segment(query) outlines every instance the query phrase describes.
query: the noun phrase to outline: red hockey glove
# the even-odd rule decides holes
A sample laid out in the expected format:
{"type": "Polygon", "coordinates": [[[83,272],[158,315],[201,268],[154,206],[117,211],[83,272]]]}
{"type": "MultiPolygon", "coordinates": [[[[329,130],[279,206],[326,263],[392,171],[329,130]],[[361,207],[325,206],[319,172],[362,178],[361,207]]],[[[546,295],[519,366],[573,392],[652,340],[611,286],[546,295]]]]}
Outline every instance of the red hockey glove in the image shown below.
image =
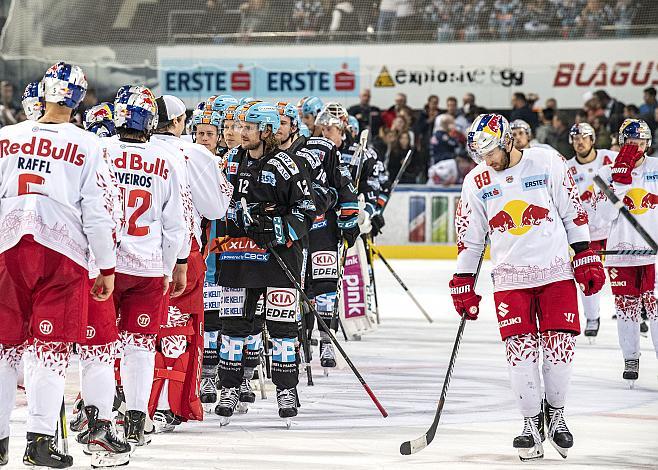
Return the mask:
{"type": "Polygon", "coordinates": [[[587,249],[577,254],[573,257],[572,264],[574,272],[574,276],[581,289],[586,296],[592,295],[600,291],[605,283],[605,272],[599,256],[594,253],[591,249],[587,249]]]}
{"type": "Polygon", "coordinates": [[[643,155],[642,151],[639,150],[638,146],[634,145],[626,144],[621,149],[615,160],[615,162],[612,168],[612,178],[614,182],[621,184],[631,184],[632,180],[632,175],[631,173],[637,162],[643,155]]]}
{"type": "Polygon", "coordinates": [[[455,274],[449,283],[450,291],[456,311],[461,316],[466,313],[468,319],[475,320],[477,319],[479,312],[479,304],[482,297],[474,293],[475,277],[471,275],[465,276],[459,276],[455,274]]]}

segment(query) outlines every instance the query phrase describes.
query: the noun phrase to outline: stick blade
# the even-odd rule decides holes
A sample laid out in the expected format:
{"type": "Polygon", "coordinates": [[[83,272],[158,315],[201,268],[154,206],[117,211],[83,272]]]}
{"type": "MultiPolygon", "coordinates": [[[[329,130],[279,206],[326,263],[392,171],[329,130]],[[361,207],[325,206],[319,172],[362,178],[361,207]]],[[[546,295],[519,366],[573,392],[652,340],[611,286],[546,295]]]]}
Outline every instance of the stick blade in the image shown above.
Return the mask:
{"type": "Polygon", "coordinates": [[[410,455],[416,453],[428,446],[427,438],[426,434],[414,440],[403,442],[400,447],[400,453],[403,455],[410,455]]]}

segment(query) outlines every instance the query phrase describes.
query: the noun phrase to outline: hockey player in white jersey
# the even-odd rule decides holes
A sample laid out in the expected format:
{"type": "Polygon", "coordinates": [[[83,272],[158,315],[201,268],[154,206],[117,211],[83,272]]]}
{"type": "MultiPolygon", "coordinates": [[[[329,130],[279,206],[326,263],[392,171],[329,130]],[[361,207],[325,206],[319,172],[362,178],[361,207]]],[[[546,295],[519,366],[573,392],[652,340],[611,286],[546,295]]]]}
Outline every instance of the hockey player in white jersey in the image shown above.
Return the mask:
{"type": "Polygon", "coordinates": [[[90,108],[85,113],[83,123],[85,130],[95,133],[98,137],[110,137],[116,135],[116,131],[113,118],[114,112],[114,104],[112,103],[103,102],[90,108]]]}
{"type": "Polygon", "coordinates": [[[21,102],[25,115],[28,120],[35,121],[39,119],[43,114],[45,110],[43,98],[43,92],[41,84],[38,80],[34,82],[30,82],[26,87],[22,96],[21,102]]]}
{"type": "Polygon", "coordinates": [[[107,151],[115,169],[118,185],[123,194],[125,226],[117,256],[117,278],[114,299],[120,319],[119,327],[123,350],[123,359],[121,365],[121,379],[126,401],[124,430],[126,438],[137,445],[145,445],[144,427],[154,372],[156,336],[165,320],[170,297],[178,297],[186,287],[186,269],[181,269],[188,261],[178,257],[188,240],[189,233],[181,192],[181,181],[172,161],[176,156],[158,143],[149,142],[148,138],[157,118],[156,100],[149,88],[124,86],[118,91],[114,105],[114,119],[120,139],[107,141],[107,151]]]}
{"type": "Polygon", "coordinates": [[[540,143],[533,139],[532,129],[528,123],[520,118],[511,122],[510,125],[514,142],[514,147],[518,150],[522,150],[530,148],[545,148],[551,150],[555,150],[549,145],[540,143]]]}
{"type": "MultiPolygon", "coordinates": [[[[655,256],[608,255],[606,261],[615,300],[619,341],[624,360],[623,378],[630,381],[631,386],[639,376],[640,340],[640,325],[642,308],[646,311],[654,347],[658,358],[658,317],[655,288],[655,256]]],[[[598,171],[603,180],[611,184],[611,188],[630,212],[654,240],[658,240],[658,218],[655,213],[658,208],[658,159],[647,157],[646,153],[651,144],[651,132],[646,122],[636,119],[626,119],[619,129],[619,143],[621,148],[614,163],[603,167],[598,171]]],[[[602,195],[596,195],[596,215],[612,223],[608,237],[607,250],[638,250],[649,249],[646,242],[624,217],[619,216],[619,211],[602,195]]]]}
{"type": "Polygon", "coordinates": [[[0,283],[4,292],[0,299],[0,443],[0,465],[6,464],[10,414],[15,401],[17,373],[16,367],[24,351],[26,340],[30,340],[30,358],[25,367],[25,383],[28,400],[27,445],[23,460],[26,465],[63,468],[72,466],[72,457],[59,451],[55,443],[58,415],[63,397],[66,369],[74,342],[84,341],[87,322],[87,305],[89,298],[87,253],[90,249],[95,255],[100,272],[91,290],[92,298],[106,302],[114,290],[114,271],[116,260],[116,238],[108,167],[104,159],[98,138],[69,123],[72,112],[84,98],[87,87],[86,77],[78,66],[60,62],[49,68],[42,79],[46,113],[38,122],[28,121],[0,129],[0,225],[3,229],[0,238],[0,283]]]}
{"type": "MultiPolygon", "coordinates": [[[[601,167],[612,163],[617,155],[615,151],[594,148],[595,132],[591,125],[587,123],[577,123],[572,126],[569,132],[569,141],[575,152],[575,157],[567,162],[569,171],[575,181],[583,208],[587,211],[591,242],[590,246],[593,251],[606,250],[606,241],[610,228],[610,223],[597,216],[594,209],[595,201],[594,195],[595,193],[593,179],[601,167]]],[[[581,295],[586,323],[584,335],[592,339],[597,336],[600,324],[600,306],[601,292],[589,296],[581,295]]]]}
{"type": "Polygon", "coordinates": [[[586,295],[599,292],[606,277],[599,258],[590,250],[587,214],[580,203],[575,185],[564,161],[556,152],[543,149],[527,149],[522,152],[513,147],[513,140],[507,119],[497,114],[484,114],[476,118],[467,135],[469,152],[478,165],[465,178],[455,220],[458,251],[457,271],[449,285],[456,311],[472,320],[478,318],[480,297],[474,293],[475,273],[488,236],[490,241],[493,267],[494,298],[500,333],[506,347],[512,390],[524,419],[524,428],[513,444],[522,460],[544,457],[542,443],[545,434],[564,458],[574,439],[564,420],[564,407],[570,379],[576,336],[580,333],[575,279],[586,295]],[[541,395],[540,371],[544,378],[545,400],[541,395]],[[570,262],[569,245],[576,252],[570,262]]]}
{"type": "MultiPolygon", "coordinates": [[[[225,216],[233,189],[223,173],[221,160],[204,146],[181,139],[185,121],[185,105],[178,97],[165,95],[157,99],[159,114],[159,125],[151,140],[166,147],[176,155],[176,160],[189,192],[188,200],[192,210],[191,243],[188,259],[187,286],[181,296],[171,300],[167,324],[160,331],[158,336],[160,348],[156,358],[156,372],[150,402],[150,411],[153,412],[157,430],[169,431],[182,420],[203,420],[203,412],[199,394],[203,353],[204,312],[203,293],[206,266],[201,251],[201,226],[202,218],[214,220],[225,216]],[[178,378],[167,372],[171,370],[181,372],[178,378]]],[[[214,111],[207,109],[194,118],[197,125],[208,114],[218,116],[214,111]]],[[[218,133],[219,122],[212,124],[218,133]]]]}

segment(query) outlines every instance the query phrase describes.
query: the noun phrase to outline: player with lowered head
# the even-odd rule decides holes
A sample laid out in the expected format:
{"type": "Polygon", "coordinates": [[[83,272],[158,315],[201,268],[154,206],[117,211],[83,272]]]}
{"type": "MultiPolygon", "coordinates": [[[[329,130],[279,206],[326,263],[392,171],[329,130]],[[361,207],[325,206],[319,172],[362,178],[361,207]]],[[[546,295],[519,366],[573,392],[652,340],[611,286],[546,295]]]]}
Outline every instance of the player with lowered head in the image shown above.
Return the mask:
{"type": "Polygon", "coordinates": [[[524,430],[512,442],[522,460],[542,458],[545,434],[564,458],[573,443],[573,437],[566,425],[563,414],[572,368],[576,337],[580,332],[575,279],[587,296],[598,292],[606,279],[600,259],[589,247],[590,238],[586,212],[581,206],[576,187],[564,161],[555,151],[539,148],[515,149],[509,123],[500,114],[484,114],[477,117],[467,135],[469,152],[478,165],[465,178],[455,220],[458,250],[457,271],[449,285],[456,311],[470,319],[477,319],[481,297],[474,292],[475,274],[488,236],[490,241],[495,304],[501,338],[505,342],[512,390],[524,419],[524,430]],[[541,396],[541,374],[544,380],[545,397],[541,396]],[[569,245],[576,255],[570,260],[569,245]]]}

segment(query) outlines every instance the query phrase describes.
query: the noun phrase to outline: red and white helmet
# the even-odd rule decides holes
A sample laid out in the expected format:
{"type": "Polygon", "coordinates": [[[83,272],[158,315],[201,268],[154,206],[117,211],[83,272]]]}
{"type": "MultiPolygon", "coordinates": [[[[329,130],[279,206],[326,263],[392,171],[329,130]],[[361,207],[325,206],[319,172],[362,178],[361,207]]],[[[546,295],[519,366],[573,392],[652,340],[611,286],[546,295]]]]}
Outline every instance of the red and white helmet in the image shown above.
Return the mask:
{"type": "Polygon", "coordinates": [[[335,126],[342,130],[346,128],[348,124],[348,120],[349,116],[346,109],[342,104],[334,102],[326,103],[315,119],[315,125],[335,126]]]}
{"type": "Polygon", "coordinates": [[[44,101],[56,103],[75,110],[85,97],[88,85],[86,78],[82,70],[79,66],[70,64],[63,62],[58,62],[49,68],[44,75],[42,80],[43,94],[44,101]]]}

